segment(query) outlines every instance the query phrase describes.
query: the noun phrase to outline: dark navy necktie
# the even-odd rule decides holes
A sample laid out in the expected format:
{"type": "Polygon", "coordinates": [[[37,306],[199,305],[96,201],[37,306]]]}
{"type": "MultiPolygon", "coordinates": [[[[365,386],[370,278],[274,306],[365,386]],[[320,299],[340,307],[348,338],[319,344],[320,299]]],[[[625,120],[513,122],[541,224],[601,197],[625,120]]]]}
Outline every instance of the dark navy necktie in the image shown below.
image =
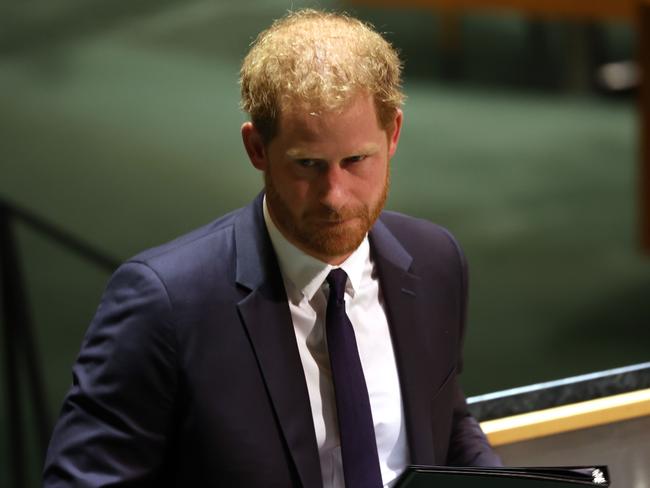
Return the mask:
{"type": "Polygon", "coordinates": [[[333,269],[326,278],[330,288],[326,312],[326,335],[335,394],[339,429],[344,478],[346,488],[382,488],[382,482],[373,422],[368,393],[353,328],[345,310],[344,293],[348,275],[341,269],[333,269]]]}

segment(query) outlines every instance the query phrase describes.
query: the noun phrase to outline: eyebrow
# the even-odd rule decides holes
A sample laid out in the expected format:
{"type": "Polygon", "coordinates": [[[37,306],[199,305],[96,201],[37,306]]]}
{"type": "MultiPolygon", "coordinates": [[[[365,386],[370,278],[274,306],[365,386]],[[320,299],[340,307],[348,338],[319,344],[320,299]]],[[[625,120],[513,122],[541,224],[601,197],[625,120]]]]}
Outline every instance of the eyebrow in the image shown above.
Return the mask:
{"type": "MultiPolygon", "coordinates": [[[[287,156],[292,159],[326,159],[321,157],[314,157],[314,154],[310,154],[310,152],[298,147],[293,148],[289,148],[286,152],[287,156]]],[[[351,152],[350,156],[368,154],[372,154],[378,151],[379,147],[376,143],[370,143],[361,146],[357,151],[351,152]]]]}
{"type": "Polygon", "coordinates": [[[291,148],[287,150],[286,155],[291,158],[294,159],[319,159],[311,157],[307,158],[307,152],[306,152],[299,148],[291,148]]]}

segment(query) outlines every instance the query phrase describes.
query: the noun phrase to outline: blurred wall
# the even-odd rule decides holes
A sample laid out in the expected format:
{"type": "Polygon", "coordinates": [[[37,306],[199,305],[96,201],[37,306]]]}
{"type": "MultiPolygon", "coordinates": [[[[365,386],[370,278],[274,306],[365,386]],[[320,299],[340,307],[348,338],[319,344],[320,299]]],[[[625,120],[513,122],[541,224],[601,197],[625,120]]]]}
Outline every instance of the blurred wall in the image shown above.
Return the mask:
{"type": "MultiPolygon", "coordinates": [[[[570,55],[571,47],[598,44],[598,63],[633,57],[634,34],[628,26],[613,23],[589,28],[571,23],[533,23],[515,14],[471,14],[460,20],[461,49],[446,55],[440,46],[440,16],[430,12],[363,8],[354,12],[375,24],[400,49],[405,60],[406,119],[400,148],[393,162],[392,192],[388,207],[442,223],[458,236],[470,260],[472,300],[466,350],[465,389],[474,394],[647,360],[650,341],[650,264],[636,252],[635,207],[636,122],[633,96],[606,96],[592,89],[594,62],[570,55]]],[[[241,58],[255,34],[288,9],[316,3],[278,0],[255,1],[125,2],[38,1],[5,3],[0,12],[0,197],[28,209],[119,260],[189,230],[249,201],[261,188],[261,176],[250,166],[240,143],[237,75],[241,58]]],[[[52,412],[56,412],[69,383],[71,366],[108,274],[19,223],[16,227],[52,412]]],[[[0,452],[0,486],[5,480],[6,443],[0,452]]],[[[0,432],[10,421],[4,402],[0,407],[0,432]]],[[[318,2],[320,6],[337,7],[335,2],[318,2]]]]}

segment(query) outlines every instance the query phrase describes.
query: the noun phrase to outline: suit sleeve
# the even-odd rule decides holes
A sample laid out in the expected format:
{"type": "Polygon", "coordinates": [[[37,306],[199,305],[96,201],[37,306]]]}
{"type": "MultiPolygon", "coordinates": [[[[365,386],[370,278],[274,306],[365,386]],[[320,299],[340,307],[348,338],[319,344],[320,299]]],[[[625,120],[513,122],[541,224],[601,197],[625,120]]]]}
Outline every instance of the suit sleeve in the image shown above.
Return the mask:
{"type": "Polygon", "coordinates": [[[66,397],[48,449],[44,471],[44,486],[48,488],[119,486],[154,486],[158,484],[168,444],[178,383],[175,340],[171,325],[171,303],[160,278],[145,264],[132,262],[121,266],[110,280],[99,307],[84,339],[81,351],[73,368],[73,383],[66,397]]]}
{"type": "Polygon", "coordinates": [[[502,463],[498,455],[493,450],[475,418],[468,411],[464,395],[456,383],[455,388],[455,401],[453,417],[453,422],[447,464],[451,466],[502,466],[502,463]]]}
{"type": "MultiPolygon", "coordinates": [[[[478,422],[469,412],[464,394],[461,389],[456,378],[454,386],[454,404],[452,422],[452,427],[447,464],[451,466],[502,466],[501,460],[491,447],[478,422]]],[[[466,259],[462,250],[454,238],[450,236],[455,246],[459,256],[461,277],[460,325],[461,329],[459,345],[457,371],[459,375],[462,370],[462,348],[466,324],[468,297],[468,272],[466,259]]]]}

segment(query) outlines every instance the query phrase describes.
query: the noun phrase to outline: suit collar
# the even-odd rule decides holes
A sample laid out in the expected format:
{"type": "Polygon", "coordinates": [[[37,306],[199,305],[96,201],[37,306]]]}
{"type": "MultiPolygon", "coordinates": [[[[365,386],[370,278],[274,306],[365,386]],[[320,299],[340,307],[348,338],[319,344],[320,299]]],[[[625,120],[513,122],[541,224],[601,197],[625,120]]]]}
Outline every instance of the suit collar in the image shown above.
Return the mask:
{"type": "Polygon", "coordinates": [[[254,290],[260,287],[270,278],[276,276],[277,263],[265,225],[262,210],[263,193],[260,193],[250,204],[241,210],[235,222],[236,270],[236,282],[250,290],[254,290]]]}
{"type": "Polygon", "coordinates": [[[406,272],[410,269],[413,259],[412,257],[383,222],[380,217],[376,222],[369,234],[369,237],[371,242],[373,255],[377,258],[390,263],[395,267],[406,272]]]}

